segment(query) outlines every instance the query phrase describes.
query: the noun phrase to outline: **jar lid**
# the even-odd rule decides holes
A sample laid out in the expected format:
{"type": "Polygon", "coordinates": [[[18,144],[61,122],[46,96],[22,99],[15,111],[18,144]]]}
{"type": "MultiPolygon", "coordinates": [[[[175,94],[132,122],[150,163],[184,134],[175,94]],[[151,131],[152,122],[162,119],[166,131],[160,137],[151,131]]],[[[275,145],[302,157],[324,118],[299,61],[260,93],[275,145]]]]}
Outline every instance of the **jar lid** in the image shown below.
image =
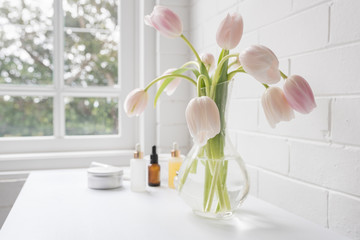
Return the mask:
{"type": "Polygon", "coordinates": [[[88,173],[93,175],[100,176],[106,176],[119,175],[123,175],[124,172],[122,168],[110,166],[108,167],[92,167],[88,169],[88,173]]]}

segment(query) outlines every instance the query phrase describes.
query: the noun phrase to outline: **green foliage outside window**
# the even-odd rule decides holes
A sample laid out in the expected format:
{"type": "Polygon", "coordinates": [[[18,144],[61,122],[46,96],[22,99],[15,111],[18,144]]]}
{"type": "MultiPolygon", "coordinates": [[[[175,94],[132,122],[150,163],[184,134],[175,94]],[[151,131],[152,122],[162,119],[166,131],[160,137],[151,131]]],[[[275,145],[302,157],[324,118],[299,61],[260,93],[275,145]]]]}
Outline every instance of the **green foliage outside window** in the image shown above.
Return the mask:
{"type": "MultiPolygon", "coordinates": [[[[118,84],[118,53],[119,31],[117,23],[118,14],[117,0],[63,0],[64,18],[64,51],[63,55],[64,63],[64,85],[72,87],[105,86],[113,86],[118,84]]],[[[0,84],[7,85],[29,85],[36,86],[53,84],[54,64],[53,58],[54,44],[53,10],[51,1],[35,0],[2,0],[0,4],[0,84]]],[[[0,97],[0,137],[7,136],[45,136],[53,134],[53,97],[12,97],[5,95],[0,97]]],[[[112,98],[109,103],[106,98],[73,98],[66,106],[66,133],[71,135],[84,134],[113,134],[118,132],[117,101],[112,98]],[[100,103],[98,107],[91,107],[83,105],[84,101],[100,103]]]]}

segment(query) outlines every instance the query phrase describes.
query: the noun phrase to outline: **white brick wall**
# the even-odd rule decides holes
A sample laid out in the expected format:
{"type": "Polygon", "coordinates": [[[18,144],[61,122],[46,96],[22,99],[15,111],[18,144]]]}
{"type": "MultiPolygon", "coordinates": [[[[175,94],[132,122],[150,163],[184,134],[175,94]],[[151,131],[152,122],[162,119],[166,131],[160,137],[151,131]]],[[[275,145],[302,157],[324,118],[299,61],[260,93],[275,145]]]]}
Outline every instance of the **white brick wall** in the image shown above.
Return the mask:
{"type": "Polygon", "coordinates": [[[334,193],[330,192],[329,201],[329,211],[328,215],[329,227],[345,235],[349,235],[355,239],[359,239],[360,233],[360,223],[359,219],[360,211],[360,202],[358,198],[355,198],[344,195],[338,193],[334,193]]]}
{"type": "MultiPolygon", "coordinates": [[[[355,145],[360,145],[360,97],[353,97],[351,98],[335,98],[332,110],[332,141],[336,142],[355,145]]],[[[360,81],[360,78],[357,80],[360,81]]]]}
{"type": "Polygon", "coordinates": [[[263,44],[271,48],[279,58],[281,69],[288,74],[300,74],[308,80],[314,91],[317,104],[317,108],[309,115],[296,114],[296,119],[278,124],[276,129],[270,128],[265,118],[260,102],[264,88],[250,77],[245,75],[237,75],[229,111],[229,121],[230,135],[247,165],[251,183],[251,194],[330,229],[355,239],[360,239],[360,56],[360,1],[356,0],[237,0],[220,1],[210,0],[191,0],[189,33],[192,41],[200,52],[209,51],[217,55],[220,51],[216,44],[215,35],[219,23],[227,13],[237,11],[243,14],[244,22],[244,34],[240,44],[234,51],[238,52],[253,44],[263,44]]]}
{"type": "Polygon", "coordinates": [[[282,176],[263,171],[259,171],[259,176],[258,191],[259,197],[269,202],[280,206],[283,208],[317,223],[325,227],[327,226],[327,198],[328,192],[324,189],[292,180],[282,176]]]}

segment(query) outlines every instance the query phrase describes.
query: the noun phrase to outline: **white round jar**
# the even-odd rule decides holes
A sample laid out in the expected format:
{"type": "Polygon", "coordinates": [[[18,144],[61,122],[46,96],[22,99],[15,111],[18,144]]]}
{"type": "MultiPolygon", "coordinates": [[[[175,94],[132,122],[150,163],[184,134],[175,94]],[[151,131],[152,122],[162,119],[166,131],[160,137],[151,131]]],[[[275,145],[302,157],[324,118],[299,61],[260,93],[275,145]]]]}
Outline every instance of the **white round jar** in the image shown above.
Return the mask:
{"type": "Polygon", "coordinates": [[[117,188],[122,186],[123,178],[123,169],[116,167],[111,166],[109,167],[92,167],[88,169],[88,187],[92,189],[110,189],[117,188]]]}

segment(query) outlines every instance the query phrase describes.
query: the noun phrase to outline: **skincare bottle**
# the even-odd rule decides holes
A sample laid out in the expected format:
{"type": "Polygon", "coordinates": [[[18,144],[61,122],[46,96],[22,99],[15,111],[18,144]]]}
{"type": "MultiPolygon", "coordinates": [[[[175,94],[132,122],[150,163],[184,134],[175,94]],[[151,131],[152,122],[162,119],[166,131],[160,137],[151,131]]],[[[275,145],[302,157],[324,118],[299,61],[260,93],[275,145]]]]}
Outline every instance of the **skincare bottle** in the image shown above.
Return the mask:
{"type": "Polygon", "coordinates": [[[169,159],[168,168],[168,185],[169,187],[174,189],[175,187],[174,183],[174,179],[181,166],[183,160],[180,155],[180,152],[178,146],[176,142],[173,143],[173,148],[171,152],[171,158],[169,159]]]}
{"type": "Polygon", "coordinates": [[[131,185],[131,190],[137,192],[141,192],[146,190],[146,162],[143,158],[143,153],[141,150],[140,144],[136,144],[134,155],[134,157],[130,162],[131,185]]]}
{"type": "Polygon", "coordinates": [[[160,166],[158,163],[158,156],[156,152],[156,148],[155,144],[152,148],[152,153],[150,156],[150,164],[148,167],[148,185],[151,186],[160,186],[160,166]]]}

